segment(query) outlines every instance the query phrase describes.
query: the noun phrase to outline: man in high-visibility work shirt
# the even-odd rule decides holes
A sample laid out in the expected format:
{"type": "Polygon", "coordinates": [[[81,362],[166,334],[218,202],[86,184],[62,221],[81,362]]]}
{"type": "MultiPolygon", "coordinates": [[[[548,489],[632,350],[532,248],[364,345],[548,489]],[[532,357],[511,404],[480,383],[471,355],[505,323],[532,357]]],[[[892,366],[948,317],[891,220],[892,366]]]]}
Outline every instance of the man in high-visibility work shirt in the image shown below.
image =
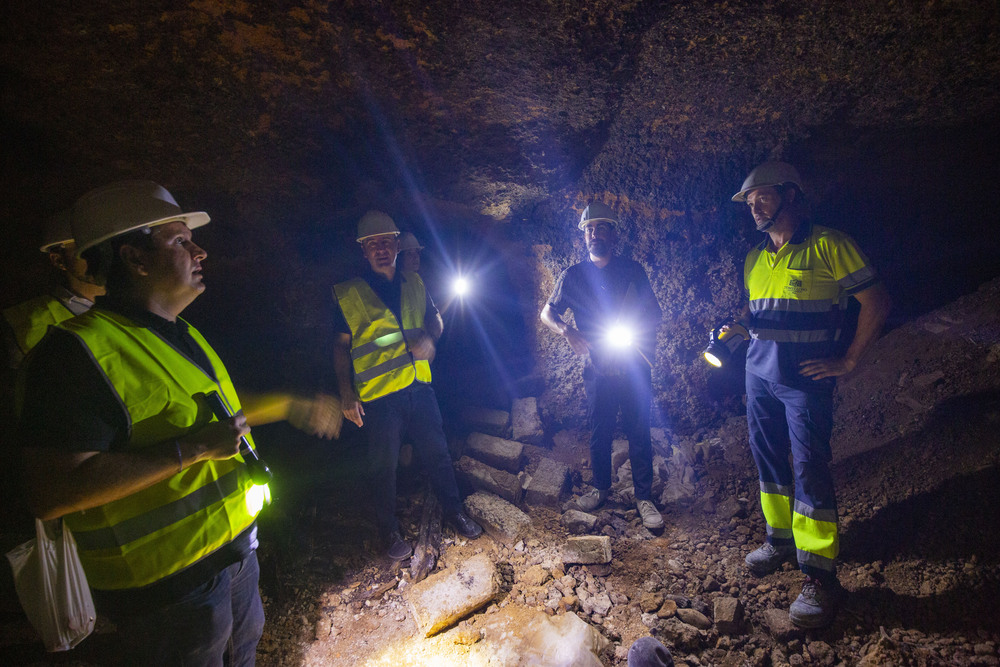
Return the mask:
{"type": "MultiPolygon", "coordinates": [[[[99,297],[94,308],[51,329],[22,366],[23,404],[18,431],[28,504],[40,520],[60,518],[73,533],[97,609],[116,622],[120,647],[113,664],[201,665],[252,664],[264,621],[258,588],[256,516],[269,495],[266,485],[255,485],[239,454],[242,436],[254,445],[248,426],[289,417],[307,424],[304,414],[318,411],[340,416],[337,401],[270,395],[243,407],[224,364],[202,336],[178,315],[205,290],[201,272],[206,253],[192,241],[192,230],[210,221],[204,212],[184,212],[165,189],[149,181],[124,181],[93,190],[78,200],[73,209],[73,233],[93,275],[107,286],[107,296],[99,297]],[[215,421],[204,396],[217,391],[235,416],[215,421]]],[[[340,424],[335,418],[316,430],[317,435],[334,435],[340,424]]]]}
{"type": "Polygon", "coordinates": [[[745,294],[748,300],[738,320],[752,333],[746,363],[747,413],[751,450],[759,471],[761,503],[767,527],[767,542],[744,559],[753,575],[764,576],[794,557],[806,578],[801,593],[789,608],[790,620],[801,627],[827,626],[835,616],[840,589],[836,579],[835,562],[839,548],[836,499],[830,468],[834,379],[852,371],[878,335],[889,311],[889,299],[872,266],[849,235],[809,222],[798,172],[786,162],[765,162],[752,171],[732,200],[748,204],[758,230],[767,235],[747,256],[744,272],[745,294]],[[850,296],[861,302],[856,331],[848,346],[841,339],[842,320],[850,296]]]}
{"type": "Polygon", "coordinates": [[[407,436],[419,457],[441,504],[444,521],[465,537],[477,538],[483,529],[463,512],[445,435],[441,414],[431,383],[430,362],[435,354],[435,342],[444,328],[441,317],[418,274],[396,269],[400,233],[391,217],[380,211],[369,211],[359,220],[357,240],[370,267],[360,277],[334,285],[334,327],[337,337],[334,346],[334,360],[344,417],[364,430],[367,438],[372,497],[379,536],[390,558],[403,561],[413,553],[403,536],[395,513],[397,468],[402,437],[407,436]]]}

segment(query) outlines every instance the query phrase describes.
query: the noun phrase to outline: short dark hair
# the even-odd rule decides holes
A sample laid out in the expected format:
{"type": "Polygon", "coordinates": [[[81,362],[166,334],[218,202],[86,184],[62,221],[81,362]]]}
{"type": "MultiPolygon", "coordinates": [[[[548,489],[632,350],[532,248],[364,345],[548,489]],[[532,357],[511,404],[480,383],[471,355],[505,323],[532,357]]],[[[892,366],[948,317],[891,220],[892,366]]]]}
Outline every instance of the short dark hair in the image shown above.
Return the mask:
{"type": "Polygon", "coordinates": [[[81,254],[81,258],[87,261],[88,271],[95,279],[99,283],[104,285],[109,293],[117,292],[127,287],[130,281],[129,274],[126,263],[121,257],[121,248],[128,245],[143,251],[151,250],[153,246],[151,227],[144,227],[112,238],[86,250],[81,254]]]}

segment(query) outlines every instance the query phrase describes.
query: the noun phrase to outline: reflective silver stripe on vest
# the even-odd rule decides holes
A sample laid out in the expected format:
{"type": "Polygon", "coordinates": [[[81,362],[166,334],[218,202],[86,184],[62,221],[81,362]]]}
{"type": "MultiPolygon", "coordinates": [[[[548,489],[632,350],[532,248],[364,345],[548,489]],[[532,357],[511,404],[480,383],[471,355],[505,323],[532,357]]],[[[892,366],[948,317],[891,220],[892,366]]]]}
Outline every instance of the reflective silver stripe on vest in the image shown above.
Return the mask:
{"type": "Polygon", "coordinates": [[[849,289],[872,279],[875,275],[874,267],[869,266],[865,266],[860,269],[851,273],[837,281],[840,286],[844,289],[849,289]]]}
{"type": "Polygon", "coordinates": [[[359,373],[355,373],[355,379],[358,384],[363,383],[371,379],[390,372],[399,368],[412,364],[413,362],[409,353],[405,353],[400,356],[394,358],[359,373]]]}
{"type": "Polygon", "coordinates": [[[757,326],[754,329],[754,337],[764,340],[773,341],[781,343],[810,343],[825,342],[836,339],[836,335],[839,331],[831,331],[830,329],[799,331],[780,329],[764,329],[757,326]]]}
{"type": "Polygon", "coordinates": [[[351,349],[351,355],[352,359],[356,359],[388,346],[395,344],[403,340],[403,334],[398,331],[382,336],[375,340],[351,349]]]}
{"type": "Polygon", "coordinates": [[[791,497],[793,488],[791,485],[786,486],[768,482],[760,481],[760,489],[762,493],[778,495],[787,497],[791,497]]]}
{"type": "Polygon", "coordinates": [[[836,510],[830,509],[816,509],[798,500],[795,500],[793,511],[798,514],[814,520],[837,524],[837,514],[836,510]]]}
{"type": "Polygon", "coordinates": [[[761,298],[752,300],[750,304],[751,311],[755,313],[766,311],[798,312],[805,313],[821,313],[830,311],[834,309],[834,302],[829,299],[811,300],[806,300],[775,298],[761,298]]]}
{"type": "Polygon", "coordinates": [[[122,546],[142,537],[160,530],[218,502],[236,492],[239,486],[239,470],[237,469],[177,500],[111,526],[92,530],[73,533],[78,547],[83,550],[95,550],[122,546]]]}

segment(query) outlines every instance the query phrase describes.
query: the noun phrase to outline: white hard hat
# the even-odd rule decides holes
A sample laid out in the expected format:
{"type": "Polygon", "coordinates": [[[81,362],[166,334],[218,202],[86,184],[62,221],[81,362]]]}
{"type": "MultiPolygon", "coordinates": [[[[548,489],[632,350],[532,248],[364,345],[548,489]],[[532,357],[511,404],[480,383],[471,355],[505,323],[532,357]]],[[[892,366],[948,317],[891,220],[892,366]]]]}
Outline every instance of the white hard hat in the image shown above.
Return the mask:
{"type": "Polygon", "coordinates": [[[586,223],[590,221],[605,221],[614,225],[618,225],[618,219],[613,210],[608,206],[600,202],[593,202],[586,207],[582,213],[579,225],[579,229],[583,230],[586,223]]]}
{"type": "Polygon", "coordinates": [[[744,181],[740,191],[731,197],[733,202],[745,202],[747,194],[752,190],[763,187],[772,187],[792,183],[801,191],[801,179],[795,167],[785,162],[771,161],[761,164],[751,171],[744,181]]]}
{"type": "Polygon", "coordinates": [[[391,217],[387,214],[381,211],[375,210],[369,210],[363,215],[358,224],[357,242],[362,243],[364,239],[369,237],[387,234],[394,234],[398,236],[400,232],[391,217]]]}
{"type": "Polygon", "coordinates": [[[43,243],[40,247],[40,251],[46,253],[52,251],[57,247],[73,243],[74,239],[71,225],[72,209],[66,209],[53,215],[44,222],[43,243]]]}
{"type": "Polygon", "coordinates": [[[402,252],[408,250],[421,250],[425,247],[420,244],[415,235],[410,232],[401,233],[399,249],[402,252]]]}
{"type": "Polygon", "coordinates": [[[109,239],[140,228],[156,226],[176,221],[184,222],[190,230],[208,223],[211,218],[204,212],[183,212],[170,193],[152,181],[140,180],[118,182],[92,190],[81,197],[74,205],[72,211],[72,227],[78,254],[109,239]]]}

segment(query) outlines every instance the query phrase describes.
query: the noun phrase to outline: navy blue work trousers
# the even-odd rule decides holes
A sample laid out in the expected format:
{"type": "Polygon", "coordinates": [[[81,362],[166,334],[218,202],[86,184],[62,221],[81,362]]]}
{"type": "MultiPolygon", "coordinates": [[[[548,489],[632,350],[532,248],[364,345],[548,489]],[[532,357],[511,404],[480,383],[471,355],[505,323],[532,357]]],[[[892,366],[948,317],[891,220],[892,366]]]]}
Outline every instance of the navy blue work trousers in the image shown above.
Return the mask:
{"type": "Polygon", "coordinates": [[[377,524],[380,536],[384,538],[391,532],[400,530],[395,514],[398,459],[403,438],[412,444],[446,516],[461,509],[461,503],[436,395],[429,384],[415,382],[404,389],[363,404],[365,413],[363,430],[367,433],[369,452],[369,472],[377,524]]]}
{"type": "Polygon", "coordinates": [[[746,373],[748,430],[751,452],[758,468],[762,497],[768,528],[768,541],[776,545],[796,543],[800,569],[813,577],[831,576],[838,547],[836,496],[829,464],[832,459],[831,439],[833,416],[833,388],[819,387],[815,390],[804,390],[769,381],[751,373],[746,373]],[[779,512],[777,498],[787,497],[787,511],[779,512]]]}
{"type": "Polygon", "coordinates": [[[173,603],[142,614],[107,615],[116,623],[122,654],[120,664],[142,667],[157,665],[182,667],[242,667],[255,665],[256,649],[264,628],[264,613],[258,587],[259,567],[255,550],[242,560],[227,567],[214,577],[173,603]]]}
{"type": "Polygon", "coordinates": [[[631,461],[634,493],[636,500],[650,500],[653,475],[650,427],[651,373],[649,367],[636,365],[617,375],[598,375],[591,366],[584,370],[584,380],[588,403],[588,418],[591,427],[590,448],[593,483],[596,488],[603,490],[609,489],[612,482],[612,444],[619,411],[622,417],[622,427],[629,444],[629,456],[631,461]]]}

